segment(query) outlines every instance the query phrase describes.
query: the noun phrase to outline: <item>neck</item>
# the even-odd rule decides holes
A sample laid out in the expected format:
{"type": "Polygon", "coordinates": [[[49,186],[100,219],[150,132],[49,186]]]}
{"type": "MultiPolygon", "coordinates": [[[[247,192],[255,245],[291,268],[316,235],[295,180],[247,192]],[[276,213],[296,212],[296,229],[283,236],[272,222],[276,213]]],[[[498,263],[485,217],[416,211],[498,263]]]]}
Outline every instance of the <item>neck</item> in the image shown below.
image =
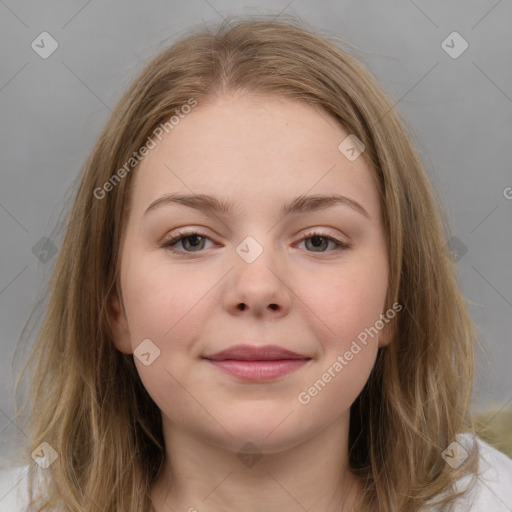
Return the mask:
{"type": "Polygon", "coordinates": [[[244,457],[237,452],[207,441],[163,420],[166,446],[166,462],[152,490],[151,495],[156,512],[167,512],[178,510],[193,512],[243,511],[250,512],[273,512],[314,510],[318,512],[346,512],[354,510],[354,504],[362,484],[348,469],[348,417],[338,419],[315,436],[283,450],[261,453],[244,457]]]}

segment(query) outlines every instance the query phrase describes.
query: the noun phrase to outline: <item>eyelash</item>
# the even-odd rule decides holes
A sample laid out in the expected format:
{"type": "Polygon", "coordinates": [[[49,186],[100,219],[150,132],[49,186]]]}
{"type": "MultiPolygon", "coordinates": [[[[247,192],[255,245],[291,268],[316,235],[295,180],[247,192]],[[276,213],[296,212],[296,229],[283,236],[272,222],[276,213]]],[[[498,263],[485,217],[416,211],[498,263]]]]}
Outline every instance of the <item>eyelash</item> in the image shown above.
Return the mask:
{"type": "MultiPolygon", "coordinates": [[[[190,251],[178,250],[171,246],[178,242],[189,237],[198,236],[210,240],[212,240],[207,236],[199,231],[190,231],[179,231],[171,238],[165,241],[161,247],[170,250],[171,252],[184,254],[192,254],[195,252],[203,252],[201,251],[190,251]]],[[[332,242],[336,245],[335,251],[340,251],[352,248],[351,244],[342,241],[322,231],[314,231],[308,233],[301,238],[300,242],[315,237],[319,237],[324,238],[332,242]]],[[[316,254],[322,254],[326,252],[334,252],[332,251],[321,251],[316,254]]],[[[314,251],[307,251],[311,252],[315,255],[314,251]]]]}

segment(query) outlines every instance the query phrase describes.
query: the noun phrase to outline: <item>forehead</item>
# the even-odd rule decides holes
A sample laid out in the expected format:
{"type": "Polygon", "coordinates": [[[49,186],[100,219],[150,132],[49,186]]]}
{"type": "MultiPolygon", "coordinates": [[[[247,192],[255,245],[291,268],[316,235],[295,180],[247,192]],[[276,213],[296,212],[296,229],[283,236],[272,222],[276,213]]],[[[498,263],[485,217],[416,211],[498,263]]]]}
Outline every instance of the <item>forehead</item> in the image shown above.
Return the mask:
{"type": "Polygon", "coordinates": [[[292,197],[305,194],[344,194],[362,203],[372,218],[380,217],[378,192],[371,171],[362,156],[351,162],[340,150],[339,145],[351,134],[328,113],[302,102],[246,94],[221,97],[203,104],[199,103],[191,112],[183,116],[177,125],[156,144],[149,152],[136,170],[133,203],[134,209],[139,213],[153,201],[166,193],[204,193],[227,199],[236,206],[240,215],[271,207],[278,208],[292,197]]]}

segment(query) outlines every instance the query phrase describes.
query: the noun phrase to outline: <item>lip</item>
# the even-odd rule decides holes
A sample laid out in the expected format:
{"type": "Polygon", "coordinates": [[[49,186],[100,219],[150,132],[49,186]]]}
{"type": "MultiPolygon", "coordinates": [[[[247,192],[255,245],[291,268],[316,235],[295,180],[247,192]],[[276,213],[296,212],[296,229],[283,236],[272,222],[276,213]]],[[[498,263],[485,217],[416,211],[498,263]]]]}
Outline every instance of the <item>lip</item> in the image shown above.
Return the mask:
{"type": "Polygon", "coordinates": [[[218,361],[223,360],[256,361],[269,361],[286,360],[311,359],[306,356],[275,345],[258,346],[244,345],[237,345],[210,355],[202,356],[206,359],[218,361]]]}
{"type": "Polygon", "coordinates": [[[247,345],[238,345],[210,355],[202,356],[217,368],[234,376],[240,379],[248,381],[262,381],[276,379],[297,370],[307,363],[311,358],[307,356],[273,345],[258,347],[247,345]]]}

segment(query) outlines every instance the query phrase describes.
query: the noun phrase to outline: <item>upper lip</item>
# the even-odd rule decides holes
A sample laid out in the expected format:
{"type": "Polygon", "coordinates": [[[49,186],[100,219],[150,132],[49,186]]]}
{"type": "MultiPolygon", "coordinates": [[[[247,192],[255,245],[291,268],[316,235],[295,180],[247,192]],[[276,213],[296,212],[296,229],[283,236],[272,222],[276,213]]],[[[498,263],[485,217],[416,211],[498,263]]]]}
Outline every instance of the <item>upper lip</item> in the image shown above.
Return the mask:
{"type": "Polygon", "coordinates": [[[203,356],[203,358],[211,360],[228,360],[261,361],[288,360],[293,359],[311,359],[308,357],[275,345],[258,346],[244,345],[237,345],[213,354],[203,356]]]}

